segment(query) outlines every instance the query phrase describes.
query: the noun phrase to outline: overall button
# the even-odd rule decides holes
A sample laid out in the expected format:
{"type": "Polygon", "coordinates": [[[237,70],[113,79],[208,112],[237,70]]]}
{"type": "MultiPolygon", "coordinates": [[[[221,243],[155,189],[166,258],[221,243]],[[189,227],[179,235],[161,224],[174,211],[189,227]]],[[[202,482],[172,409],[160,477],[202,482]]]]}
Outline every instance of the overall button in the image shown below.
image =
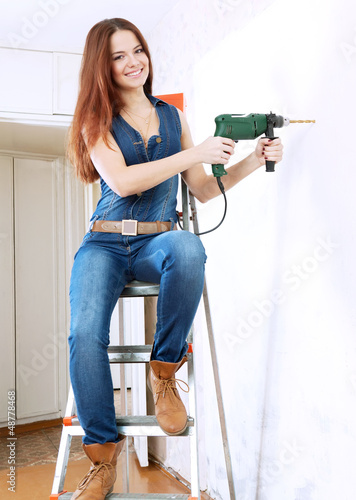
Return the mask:
{"type": "Polygon", "coordinates": [[[161,143],[162,141],[161,137],[157,137],[156,140],[157,143],[161,143]]]}

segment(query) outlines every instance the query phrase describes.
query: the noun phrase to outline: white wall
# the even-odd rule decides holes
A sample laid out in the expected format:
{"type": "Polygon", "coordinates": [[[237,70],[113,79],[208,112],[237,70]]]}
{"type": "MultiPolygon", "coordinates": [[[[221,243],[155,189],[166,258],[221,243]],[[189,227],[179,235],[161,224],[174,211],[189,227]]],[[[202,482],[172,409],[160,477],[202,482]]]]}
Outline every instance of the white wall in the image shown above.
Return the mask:
{"type": "Polygon", "coordinates": [[[4,47],[35,50],[45,50],[49,51],[82,53],[87,33],[94,24],[106,18],[120,17],[129,19],[144,31],[154,26],[161,16],[165,15],[178,0],[151,0],[148,7],[147,0],[136,0],[132,3],[125,0],[106,0],[99,2],[84,0],[17,0],[13,2],[0,0],[0,46],[4,47]]]}
{"type": "MultiPolygon", "coordinates": [[[[207,276],[226,411],[236,490],[239,500],[354,500],[356,453],[356,395],[355,284],[354,187],[356,179],[353,138],[354,131],[356,72],[355,4],[349,0],[312,0],[263,2],[223,0],[218,2],[190,2],[190,8],[182,2],[176,16],[162,27],[166,35],[172,34],[165,44],[172,52],[156,60],[156,73],[161,76],[163,67],[170,70],[157,83],[168,91],[184,91],[188,97],[188,112],[196,144],[214,133],[214,116],[223,113],[275,112],[294,119],[316,119],[316,125],[293,125],[277,131],[285,146],[285,157],[274,173],[257,171],[228,194],[228,214],[222,228],[202,238],[208,253],[207,276]],[[184,29],[194,44],[174,44],[177,29],[184,29]],[[220,41],[225,18],[228,34],[220,41]],[[209,40],[209,50],[204,54],[204,40],[209,40]],[[174,61],[173,68],[168,63],[168,55],[174,61]],[[220,15],[214,17],[213,10],[220,9],[220,15]],[[209,14],[207,4],[214,7],[209,14]]],[[[204,354],[199,385],[202,390],[200,435],[207,455],[201,457],[202,482],[215,498],[228,499],[228,493],[215,402],[211,395],[211,370],[202,317],[197,337],[199,351],[204,354]]],[[[209,228],[218,221],[224,207],[220,198],[200,207],[199,214],[201,229],[209,228]]],[[[252,151],[253,144],[239,143],[234,161],[252,151]]],[[[170,458],[183,472],[185,467],[179,457],[170,458]]]]}

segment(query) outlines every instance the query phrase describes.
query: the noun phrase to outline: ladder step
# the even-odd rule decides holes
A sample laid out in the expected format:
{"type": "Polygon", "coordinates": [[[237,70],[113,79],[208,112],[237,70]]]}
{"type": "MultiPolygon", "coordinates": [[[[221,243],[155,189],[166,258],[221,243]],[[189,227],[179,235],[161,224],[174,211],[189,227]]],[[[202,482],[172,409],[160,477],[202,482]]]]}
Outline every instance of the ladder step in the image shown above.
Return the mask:
{"type": "Polygon", "coordinates": [[[158,296],[160,287],[159,284],[152,283],[148,282],[142,282],[135,280],[126,285],[120,297],[139,297],[154,296],[158,296]]]}
{"type": "MultiPolygon", "coordinates": [[[[109,500],[120,499],[124,500],[141,499],[151,500],[170,499],[170,500],[177,499],[193,499],[190,494],[168,494],[148,493],[144,494],[136,493],[113,493],[106,496],[105,500],[109,500]]],[[[73,493],[67,492],[58,497],[59,500],[70,500],[73,493]]]]}
{"type": "MultiPolygon", "coordinates": [[[[147,363],[150,361],[150,357],[152,349],[152,345],[125,345],[121,346],[109,346],[108,351],[109,359],[110,363],[147,363]]],[[[192,355],[192,344],[189,344],[189,348],[187,354],[188,358],[192,355]]]]}
{"type": "MultiPolygon", "coordinates": [[[[117,424],[118,432],[123,434],[127,436],[163,436],[167,437],[167,434],[162,430],[158,424],[155,416],[149,415],[147,416],[125,416],[117,418],[117,424]]],[[[192,417],[188,417],[188,424],[186,430],[178,436],[185,436],[190,435],[190,431],[194,426],[194,420],[192,417]]]]}
{"type": "Polygon", "coordinates": [[[123,346],[109,346],[108,351],[109,359],[110,363],[147,363],[150,361],[150,357],[152,349],[152,345],[127,345],[123,346]]]}
{"type": "MultiPolygon", "coordinates": [[[[167,437],[167,434],[160,428],[154,415],[150,415],[146,416],[121,416],[116,419],[118,432],[126,436],[162,436],[167,437]]],[[[84,435],[84,432],[81,427],[77,417],[73,417],[71,420],[72,425],[66,427],[70,435],[84,435]]],[[[185,431],[177,437],[190,435],[193,431],[194,425],[194,419],[188,415],[188,423],[185,431]]]]}

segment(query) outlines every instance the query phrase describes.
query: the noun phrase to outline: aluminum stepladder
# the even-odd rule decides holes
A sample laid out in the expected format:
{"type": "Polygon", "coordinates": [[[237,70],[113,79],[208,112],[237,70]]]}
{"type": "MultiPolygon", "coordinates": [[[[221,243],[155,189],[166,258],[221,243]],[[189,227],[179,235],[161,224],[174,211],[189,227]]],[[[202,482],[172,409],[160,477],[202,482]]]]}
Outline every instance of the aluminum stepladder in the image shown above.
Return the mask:
{"type": "MultiPolygon", "coordinates": [[[[191,445],[191,495],[158,495],[112,494],[106,498],[146,498],[146,500],[164,498],[200,498],[198,467],[197,427],[196,418],[196,405],[194,381],[194,373],[193,352],[189,352],[188,357],[188,383],[190,388],[189,405],[190,414],[187,429],[182,436],[189,435],[191,445]]],[[[50,500],[56,499],[69,500],[72,494],[63,491],[64,481],[66,473],[72,436],[83,436],[83,431],[75,415],[75,405],[73,393],[70,388],[67,405],[63,422],[63,427],[52,490],[50,500]]],[[[223,404],[213,330],[206,281],[204,284],[203,297],[211,356],[222,438],[226,470],[230,496],[231,500],[236,498],[232,473],[231,457],[228,440],[225,414],[223,404]]],[[[134,417],[121,417],[118,422],[118,428],[119,432],[128,436],[142,435],[143,425],[146,426],[144,435],[155,436],[166,436],[157,424],[154,416],[136,417],[141,420],[134,421],[134,417]]],[[[121,346],[123,347],[109,347],[109,354],[113,362],[148,362],[152,346],[121,346]]],[[[195,233],[199,233],[199,229],[194,198],[188,191],[184,182],[182,181],[183,229],[189,230],[188,197],[191,213],[191,218],[195,233]]],[[[159,285],[136,282],[125,289],[122,297],[127,296],[145,297],[158,295],[159,285]]],[[[122,392],[122,406],[126,408],[125,394],[122,392]]],[[[128,465],[126,465],[126,488],[128,489],[128,465]]],[[[123,325],[121,324],[120,343],[123,338],[123,325]]],[[[126,464],[128,463],[128,448],[126,444],[126,464]]],[[[121,375],[124,379],[124,372],[123,365],[121,365],[121,375]]]]}

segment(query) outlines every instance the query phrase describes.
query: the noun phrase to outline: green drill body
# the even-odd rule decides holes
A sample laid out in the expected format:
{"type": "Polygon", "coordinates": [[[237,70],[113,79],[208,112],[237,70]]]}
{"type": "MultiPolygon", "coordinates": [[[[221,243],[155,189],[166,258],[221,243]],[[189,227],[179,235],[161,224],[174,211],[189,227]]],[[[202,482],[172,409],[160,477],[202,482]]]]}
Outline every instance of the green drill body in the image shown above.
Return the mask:
{"type": "MultiPolygon", "coordinates": [[[[273,128],[275,127],[279,128],[289,124],[289,119],[271,113],[269,114],[251,114],[247,115],[237,114],[226,114],[220,115],[215,118],[216,128],[214,136],[218,136],[233,139],[236,143],[240,140],[252,140],[265,133],[267,137],[273,139],[274,137],[273,128]]],[[[212,165],[213,173],[215,177],[220,177],[227,174],[222,164],[212,165]]],[[[274,162],[266,161],[266,171],[274,171],[274,162]]]]}

